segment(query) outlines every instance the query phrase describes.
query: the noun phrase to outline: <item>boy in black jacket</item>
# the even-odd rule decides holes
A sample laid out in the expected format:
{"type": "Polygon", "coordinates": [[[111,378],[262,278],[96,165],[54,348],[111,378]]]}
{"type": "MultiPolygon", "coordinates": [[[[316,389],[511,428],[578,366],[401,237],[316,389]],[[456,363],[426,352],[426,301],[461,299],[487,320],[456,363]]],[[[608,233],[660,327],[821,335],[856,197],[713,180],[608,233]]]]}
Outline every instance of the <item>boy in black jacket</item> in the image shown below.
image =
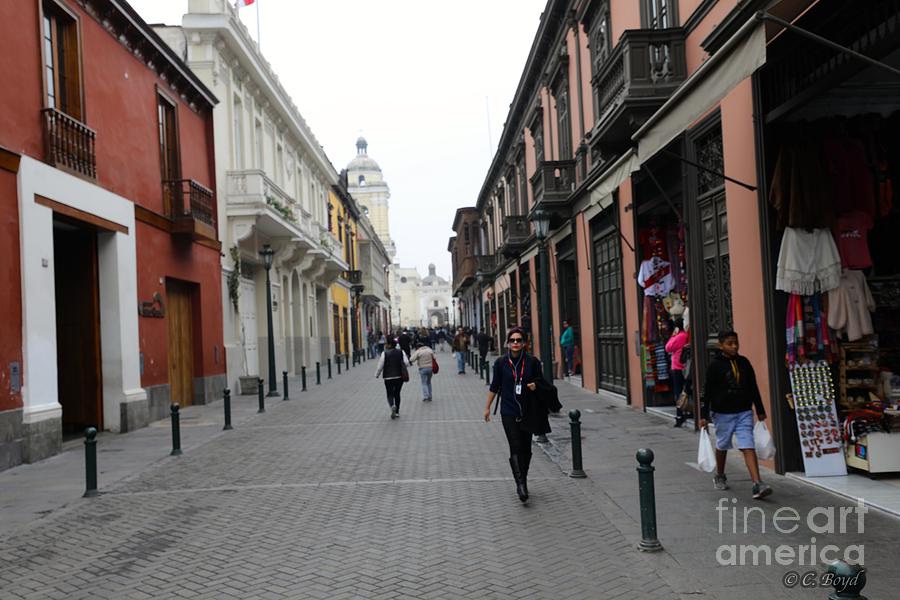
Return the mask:
{"type": "Polygon", "coordinates": [[[732,446],[731,437],[735,435],[753,483],[752,493],[754,499],[761,499],[771,494],[772,490],[768,485],[761,481],[753,434],[753,416],[751,407],[755,408],[758,421],[765,421],[766,417],[754,371],[749,360],[738,354],[739,348],[738,335],[733,331],[722,331],[718,336],[720,351],[707,368],[701,404],[700,428],[705,428],[711,412],[716,431],[716,454],[717,472],[714,479],[715,490],[728,490],[725,468],[727,452],[732,446]]]}

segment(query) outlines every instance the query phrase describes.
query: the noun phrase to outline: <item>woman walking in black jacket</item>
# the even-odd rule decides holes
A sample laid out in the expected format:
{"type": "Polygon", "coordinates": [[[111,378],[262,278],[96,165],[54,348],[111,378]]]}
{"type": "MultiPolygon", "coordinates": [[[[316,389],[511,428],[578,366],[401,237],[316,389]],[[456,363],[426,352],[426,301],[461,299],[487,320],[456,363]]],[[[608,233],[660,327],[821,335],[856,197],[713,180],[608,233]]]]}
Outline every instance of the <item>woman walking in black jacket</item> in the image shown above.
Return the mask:
{"type": "Polygon", "coordinates": [[[521,328],[513,328],[508,332],[507,343],[510,352],[496,360],[493,366],[493,374],[484,412],[485,423],[491,421],[491,407],[498,392],[500,396],[499,405],[503,427],[508,441],[510,452],[509,462],[516,484],[516,492],[522,503],[528,499],[527,476],[532,456],[531,447],[532,432],[529,423],[529,417],[542,416],[546,422],[546,408],[543,415],[529,415],[528,410],[529,405],[536,411],[541,404],[527,401],[526,396],[536,390],[538,380],[542,378],[541,362],[535,357],[528,355],[524,350],[525,333],[521,328]]]}
{"type": "Polygon", "coordinates": [[[387,399],[391,412],[391,419],[398,418],[401,398],[400,394],[404,379],[408,380],[408,369],[409,363],[406,355],[403,351],[396,348],[396,343],[392,338],[388,338],[385,343],[386,351],[380,355],[376,370],[375,377],[383,376],[387,399]]]}

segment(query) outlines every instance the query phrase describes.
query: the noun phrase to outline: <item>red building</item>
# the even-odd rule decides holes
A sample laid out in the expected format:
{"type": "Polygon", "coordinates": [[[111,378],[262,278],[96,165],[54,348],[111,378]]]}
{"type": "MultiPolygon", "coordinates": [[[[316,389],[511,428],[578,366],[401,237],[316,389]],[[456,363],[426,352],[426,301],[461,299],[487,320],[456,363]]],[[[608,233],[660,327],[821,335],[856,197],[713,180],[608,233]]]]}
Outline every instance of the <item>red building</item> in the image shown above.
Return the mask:
{"type": "Polygon", "coordinates": [[[208,402],[224,387],[220,245],[216,238],[212,109],[217,100],[130,6],[120,0],[28,0],[0,3],[0,81],[0,258],[0,307],[6,323],[0,332],[0,469],[58,453],[63,435],[79,435],[86,427],[125,432],[167,415],[170,402],[185,404],[208,402]]]}

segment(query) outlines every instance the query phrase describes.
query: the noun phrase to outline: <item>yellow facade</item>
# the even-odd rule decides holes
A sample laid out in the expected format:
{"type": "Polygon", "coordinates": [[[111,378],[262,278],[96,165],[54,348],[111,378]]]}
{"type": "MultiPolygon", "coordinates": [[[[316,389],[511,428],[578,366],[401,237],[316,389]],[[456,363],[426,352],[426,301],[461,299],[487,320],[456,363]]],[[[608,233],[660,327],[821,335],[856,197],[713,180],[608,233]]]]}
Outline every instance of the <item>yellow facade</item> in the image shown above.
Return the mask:
{"type": "MultiPolygon", "coordinates": [[[[359,250],[357,236],[358,222],[346,204],[333,190],[329,190],[329,232],[339,241],[335,252],[342,252],[341,257],[348,265],[348,271],[358,270],[358,255],[359,250]]],[[[338,281],[331,285],[333,338],[335,343],[335,353],[345,355],[349,353],[353,344],[349,342],[353,318],[350,313],[353,309],[348,273],[344,272],[338,281]]]]}

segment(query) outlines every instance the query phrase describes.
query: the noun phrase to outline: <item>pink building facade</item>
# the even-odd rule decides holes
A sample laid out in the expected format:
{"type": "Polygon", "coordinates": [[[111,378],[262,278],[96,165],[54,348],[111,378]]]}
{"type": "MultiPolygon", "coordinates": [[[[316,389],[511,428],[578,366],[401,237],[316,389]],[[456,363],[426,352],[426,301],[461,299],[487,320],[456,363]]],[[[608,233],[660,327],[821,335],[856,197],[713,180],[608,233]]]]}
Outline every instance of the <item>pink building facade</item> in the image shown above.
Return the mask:
{"type": "Polygon", "coordinates": [[[825,0],[548,0],[508,116],[501,141],[473,207],[459,210],[454,221],[454,290],[462,326],[487,327],[501,348],[508,328],[521,325],[530,331],[532,351],[541,356],[541,336],[550,335],[554,375],[563,376],[565,360],[558,341],[563,320],[575,327],[574,383],[643,410],[675,410],[671,358],[664,349],[670,323],[686,324],[690,333],[691,380],[695,405],[720,331],[739,332],[742,353],[752,361],[779,452],[772,465],[778,472],[809,470],[820,449],[804,441],[791,395],[791,372],[799,365],[825,364],[834,389],[837,418],[827,437],[848,456],[861,452],[854,442],[841,445],[839,427],[855,408],[878,397],[882,410],[900,397],[900,381],[890,388],[890,373],[900,373],[900,314],[892,294],[900,289],[900,271],[885,242],[898,225],[893,179],[899,166],[897,106],[887,91],[897,76],[878,64],[860,60],[783,26],[782,20],[879,61],[895,65],[900,4],[879,0],[851,13],[844,4],[825,0]],[[853,339],[830,321],[826,304],[838,293],[822,280],[792,296],[780,289],[779,254],[783,242],[800,231],[813,231],[819,239],[841,241],[842,218],[861,210],[867,217],[869,265],[849,265],[840,242],[842,264],[863,272],[877,307],[869,313],[876,334],[853,339]],[[534,218],[549,213],[549,273],[541,274],[534,218]],[[539,286],[550,285],[550,331],[540,328],[539,286]],[[835,196],[821,201],[807,194],[827,178],[835,196]],[[870,376],[852,369],[865,358],[870,376]]]}

